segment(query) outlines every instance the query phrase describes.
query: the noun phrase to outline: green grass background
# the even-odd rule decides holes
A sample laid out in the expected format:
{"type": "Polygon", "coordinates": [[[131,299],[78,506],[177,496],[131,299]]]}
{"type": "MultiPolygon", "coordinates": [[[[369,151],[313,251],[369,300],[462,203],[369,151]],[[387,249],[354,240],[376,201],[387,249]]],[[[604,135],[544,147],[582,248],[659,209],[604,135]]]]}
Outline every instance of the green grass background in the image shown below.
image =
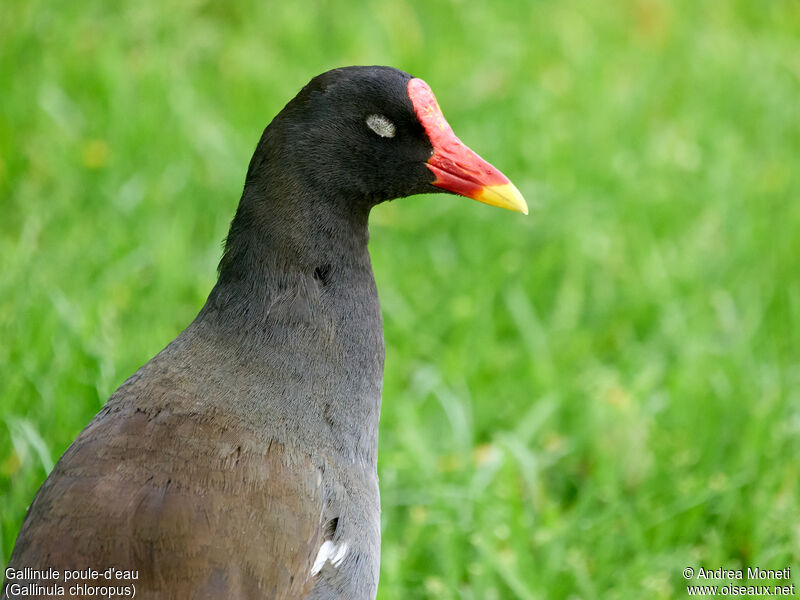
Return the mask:
{"type": "Polygon", "coordinates": [[[391,64],[429,81],[458,136],[513,179],[532,207],[528,218],[447,195],[416,197],[382,205],[373,212],[371,250],[384,313],[387,348],[380,460],[384,528],[380,598],[684,598],[684,566],[793,568],[800,587],[800,103],[800,4],[793,1],[494,2],[381,0],[340,2],[80,1],[6,0],[0,7],[0,555],[7,562],[26,507],[55,460],[121,382],[192,320],[213,284],[222,241],[238,201],[249,158],[264,126],[312,75],[348,64],[391,64]]]}

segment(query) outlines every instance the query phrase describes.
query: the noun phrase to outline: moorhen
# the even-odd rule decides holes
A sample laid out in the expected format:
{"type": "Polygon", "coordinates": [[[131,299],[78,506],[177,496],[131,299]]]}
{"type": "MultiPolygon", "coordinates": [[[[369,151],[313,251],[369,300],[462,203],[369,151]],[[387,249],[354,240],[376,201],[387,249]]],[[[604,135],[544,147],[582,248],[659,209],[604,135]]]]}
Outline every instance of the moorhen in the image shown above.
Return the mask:
{"type": "Polygon", "coordinates": [[[31,504],[13,550],[3,590],[8,598],[55,596],[50,587],[61,585],[66,597],[97,597],[101,586],[144,599],[242,598],[359,600],[376,597],[380,551],[380,512],[376,456],[384,354],[381,314],[368,251],[368,214],[381,201],[441,190],[528,214],[524,199],[507,178],[464,145],[449,127],[428,84],[394,68],[374,66],[335,69],[313,78],[266,128],[250,162],[243,193],[227,238],[217,282],[195,320],[171,343],[124,382],[58,461],[31,504]]]}

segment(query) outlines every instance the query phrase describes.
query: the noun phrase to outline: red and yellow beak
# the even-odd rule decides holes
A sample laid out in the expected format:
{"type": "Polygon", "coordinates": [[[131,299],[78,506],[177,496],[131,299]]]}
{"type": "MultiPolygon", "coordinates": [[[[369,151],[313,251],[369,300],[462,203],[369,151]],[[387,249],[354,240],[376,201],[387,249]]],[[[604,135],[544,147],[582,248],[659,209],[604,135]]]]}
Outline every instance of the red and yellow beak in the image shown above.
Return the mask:
{"type": "Polygon", "coordinates": [[[479,156],[458,139],[445,119],[429,86],[421,79],[413,78],[409,81],[407,91],[417,117],[425,130],[433,147],[433,154],[427,162],[428,167],[436,177],[432,184],[448,191],[491,205],[528,214],[528,208],[524,199],[518,189],[501,172],[479,156]]]}

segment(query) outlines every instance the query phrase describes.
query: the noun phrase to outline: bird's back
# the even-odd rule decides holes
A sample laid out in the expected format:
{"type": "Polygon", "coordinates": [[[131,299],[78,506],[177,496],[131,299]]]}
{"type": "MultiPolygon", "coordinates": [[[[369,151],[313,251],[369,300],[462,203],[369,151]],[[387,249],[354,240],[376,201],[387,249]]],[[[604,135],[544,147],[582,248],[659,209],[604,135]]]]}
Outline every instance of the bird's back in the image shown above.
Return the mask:
{"type": "MultiPolygon", "coordinates": [[[[219,419],[185,410],[186,402],[161,399],[161,410],[136,409],[138,387],[135,380],[123,387],[71,445],[33,500],[8,567],[67,570],[92,568],[102,573],[107,568],[136,571],[137,596],[156,599],[213,598],[304,598],[313,587],[312,566],[321,542],[323,497],[320,474],[308,454],[279,442],[265,445],[244,425],[228,419],[222,427],[219,419]]],[[[146,389],[170,395],[169,386],[150,387],[146,389]]],[[[126,581],[88,581],[92,584],[121,585],[126,581]]]]}

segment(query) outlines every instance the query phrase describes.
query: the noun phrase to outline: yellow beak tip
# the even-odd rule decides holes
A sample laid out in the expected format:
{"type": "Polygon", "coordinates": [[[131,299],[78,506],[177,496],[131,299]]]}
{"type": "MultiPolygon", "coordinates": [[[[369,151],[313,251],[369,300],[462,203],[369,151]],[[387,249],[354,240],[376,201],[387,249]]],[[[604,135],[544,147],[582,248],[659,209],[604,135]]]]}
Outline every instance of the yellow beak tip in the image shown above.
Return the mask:
{"type": "Polygon", "coordinates": [[[475,197],[476,200],[494,206],[520,212],[527,216],[529,212],[528,207],[522,195],[519,191],[511,182],[505,184],[485,186],[475,197]]]}

